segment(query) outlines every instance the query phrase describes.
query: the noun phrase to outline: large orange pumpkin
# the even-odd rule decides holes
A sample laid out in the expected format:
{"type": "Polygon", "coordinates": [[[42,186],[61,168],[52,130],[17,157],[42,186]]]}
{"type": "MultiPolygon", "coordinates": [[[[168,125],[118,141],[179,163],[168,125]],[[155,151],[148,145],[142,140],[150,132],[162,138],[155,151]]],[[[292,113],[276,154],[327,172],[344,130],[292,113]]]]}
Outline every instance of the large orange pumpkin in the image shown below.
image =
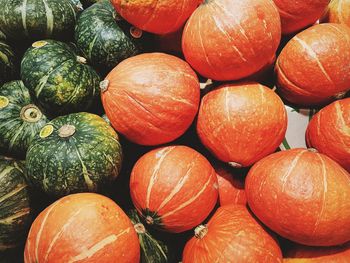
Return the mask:
{"type": "Polygon", "coordinates": [[[186,59],[197,72],[208,78],[216,80],[235,80],[244,78],[257,72],[271,61],[279,45],[281,36],[281,29],[280,20],[277,8],[271,0],[211,0],[205,2],[199,7],[195,11],[191,16],[186,25],[183,33],[182,44],[184,54],[186,59]]]}
{"type": "Polygon", "coordinates": [[[304,149],[294,149],[275,153],[261,160],[252,167],[248,174],[245,187],[248,203],[255,215],[266,225],[274,231],[286,238],[304,245],[317,246],[330,246],[342,244],[350,240],[350,175],[337,163],[325,155],[304,149]]]}
{"type": "Polygon", "coordinates": [[[350,98],[339,100],[325,107],[314,116],[308,126],[306,133],[306,138],[308,146],[316,149],[320,152],[325,154],[343,166],[346,170],[350,172],[350,98]]]}
{"type": "Polygon", "coordinates": [[[323,22],[336,23],[344,24],[348,26],[350,26],[350,0],[332,0],[328,6],[327,10],[323,18],[322,19],[323,22]]]}
{"type": "Polygon", "coordinates": [[[97,194],[89,193],[82,193],[67,196],[60,199],[45,209],[35,220],[31,227],[25,247],[24,257],[25,263],[37,263],[48,262],[52,263],[71,262],[87,263],[96,262],[115,262],[138,263],[140,256],[140,247],[137,235],[131,222],[127,216],[118,205],[108,198],[97,194]]]}
{"type": "Polygon", "coordinates": [[[340,96],[350,89],[350,72],[349,68],[350,52],[350,28],[344,25],[327,23],[313,26],[298,34],[292,38],[284,48],[278,58],[276,64],[277,84],[280,94],[287,100],[295,104],[307,106],[322,104],[340,96]]]}
{"type": "Polygon", "coordinates": [[[203,0],[164,0],[160,1],[156,0],[150,0],[146,1],[142,0],[135,0],[131,1],[127,0],[110,0],[119,14],[130,23],[141,29],[152,33],[161,34],[165,34],[173,32],[180,28],[191,14],[203,0]]]}
{"type": "Polygon", "coordinates": [[[150,151],[139,159],[132,170],[130,181],[130,190],[132,200],[137,210],[147,223],[163,230],[178,233],[191,229],[201,223],[209,214],[216,204],[218,195],[216,173],[210,163],[198,152],[186,146],[169,146],[150,151]]]}
{"type": "Polygon", "coordinates": [[[263,262],[268,263],[273,263],[282,262],[282,253],[277,243],[251,215],[245,206],[239,205],[227,205],[219,208],[210,220],[207,225],[200,225],[195,230],[195,237],[188,241],[183,252],[183,263],[249,263],[263,262]]]}
{"type": "Polygon", "coordinates": [[[287,117],[284,105],[280,98],[273,91],[266,87],[255,83],[237,84],[230,84],[222,86],[204,96],[202,100],[198,116],[197,129],[198,134],[203,144],[219,159],[236,167],[249,166],[269,154],[275,151],[284,138],[287,126],[287,117]]]}
{"type": "Polygon", "coordinates": [[[200,94],[200,87],[198,78],[194,72],[187,63],[177,57],[161,53],[146,53],[125,60],[115,67],[101,84],[102,92],[102,102],[108,118],[109,118],[113,127],[131,141],[143,145],[154,145],[166,143],[172,141],[182,135],[189,127],[196,116],[199,104],[200,94]]]}

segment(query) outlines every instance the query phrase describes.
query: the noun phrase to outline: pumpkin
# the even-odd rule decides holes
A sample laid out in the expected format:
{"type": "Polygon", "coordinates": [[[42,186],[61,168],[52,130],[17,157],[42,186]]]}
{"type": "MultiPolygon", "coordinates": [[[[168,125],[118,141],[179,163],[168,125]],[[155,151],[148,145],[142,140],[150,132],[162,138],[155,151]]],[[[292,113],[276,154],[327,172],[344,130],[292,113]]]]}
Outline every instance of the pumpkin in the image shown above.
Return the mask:
{"type": "Polygon", "coordinates": [[[150,151],[144,155],[137,161],[132,170],[130,181],[130,192],[133,203],[141,216],[148,224],[168,232],[179,233],[190,229],[201,223],[209,214],[214,207],[218,196],[216,172],[206,158],[196,151],[186,146],[169,146],[150,151]]]}
{"type": "Polygon", "coordinates": [[[249,206],[253,212],[264,224],[283,237],[298,243],[311,246],[334,246],[350,241],[350,228],[344,226],[350,225],[350,205],[348,201],[350,197],[350,175],[337,163],[325,155],[309,150],[299,148],[275,153],[261,160],[254,165],[249,172],[245,184],[245,189],[249,206]],[[335,232],[335,226],[339,226],[335,232]]]}
{"type": "Polygon", "coordinates": [[[321,0],[317,1],[311,0],[296,1],[288,0],[273,0],[278,8],[281,19],[282,29],[282,34],[290,34],[298,31],[302,29],[315,23],[322,15],[328,4],[330,0],[321,0]]]}
{"type": "Polygon", "coordinates": [[[139,0],[134,1],[120,0],[111,0],[111,2],[119,14],[130,23],[141,29],[152,33],[163,34],[174,32],[179,29],[202,1],[203,0],[180,0],[176,1],[166,0],[159,2],[156,0],[145,1],[139,0]]]}
{"type": "Polygon", "coordinates": [[[103,105],[107,116],[110,120],[113,127],[122,134],[129,140],[135,143],[143,145],[156,145],[166,143],[174,140],[182,135],[189,128],[197,113],[199,104],[200,94],[200,86],[197,76],[187,63],[177,57],[161,53],[149,53],[135,56],[125,60],[115,67],[101,84],[103,105]]]}
{"type": "Polygon", "coordinates": [[[203,3],[191,16],[184,29],[182,40],[182,48],[187,62],[198,72],[205,77],[216,80],[235,80],[247,77],[257,72],[270,62],[274,55],[280,42],[281,34],[280,20],[277,9],[273,2],[268,0],[210,0],[203,3]]]}
{"type": "Polygon", "coordinates": [[[58,200],[41,212],[32,225],[27,239],[24,254],[24,263],[45,262],[55,263],[62,262],[77,262],[81,263],[94,262],[109,262],[132,263],[139,263],[140,251],[137,235],[130,220],[120,207],[107,197],[91,193],[81,193],[67,196],[58,200]]]}
{"type": "Polygon", "coordinates": [[[264,86],[256,83],[235,83],[221,86],[217,89],[210,92],[203,97],[200,107],[197,124],[197,132],[201,141],[218,159],[235,167],[245,167],[251,165],[260,159],[275,151],[282,141],[285,135],[287,126],[287,117],[284,105],[280,98],[271,90],[264,86]]]}
{"type": "Polygon", "coordinates": [[[327,23],[313,26],[300,33],[293,37],[283,49],[278,58],[276,64],[277,85],[279,89],[279,93],[288,101],[299,105],[308,106],[316,105],[325,103],[342,96],[349,90],[350,76],[350,71],[346,70],[348,66],[348,61],[350,58],[350,41],[346,40],[350,37],[350,28],[344,25],[327,23]]]}
{"type": "Polygon", "coordinates": [[[75,40],[79,48],[90,62],[93,66],[104,71],[109,71],[119,63],[119,62],[140,52],[141,50],[142,31],[130,25],[124,25],[124,21],[116,21],[118,15],[109,1],[101,1],[88,8],[79,16],[75,30],[75,40]]]}
{"type": "Polygon", "coordinates": [[[54,119],[41,129],[40,133],[36,135],[29,148],[26,157],[26,162],[27,174],[31,181],[37,188],[50,195],[56,197],[62,196],[77,192],[88,192],[102,191],[105,184],[106,184],[117,177],[121,168],[122,156],[122,151],[117,134],[102,118],[96,115],[88,113],[75,113],[54,119]]]}
{"type": "Polygon", "coordinates": [[[327,10],[322,19],[323,22],[336,23],[344,24],[350,26],[350,8],[349,10],[350,1],[348,0],[332,0],[329,4],[327,10]]]}
{"type": "Polygon", "coordinates": [[[4,84],[0,89],[0,151],[4,153],[21,157],[25,157],[26,152],[31,142],[34,137],[48,121],[46,117],[34,103],[34,101],[27,88],[23,84],[23,82],[18,80],[4,84]]]}
{"type": "Polygon", "coordinates": [[[350,173],[350,135],[349,131],[350,123],[350,98],[339,100],[327,106],[318,112],[312,119],[307,128],[306,135],[307,145],[330,157],[342,165],[350,173]]]}
{"type": "Polygon", "coordinates": [[[0,85],[14,78],[16,72],[15,55],[13,50],[9,45],[4,42],[0,40],[0,85]]]}
{"type": "Polygon", "coordinates": [[[19,40],[36,40],[46,38],[51,38],[60,39],[73,33],[74,26],[76,19],[76,13],[75,6],[72,2],[72,0],[15,0],[0,0],[0,6],[2,7],[0,11],[0,28],[7,37],[8,39],[19,40]]]}
{"type": "Polygon", "coordinates": [[[86,59],[77,55],[73,49],[65,43],[53,40],[45,40],[33,43],[32,45],[25,53],[21,63],[21,77],[25,85],[35,96],[43,107],[48,111],[54,115],[64,114],[88,109],[91,104],[97,95],[100,79],[98,75],[90,66],[86,65],[86,59]]]}
{"type": "Polygon", "coordinates": [[[227,205],[219,208],[207,224],[198,226],[195,230],[195,236],[187,242],[183,252],[183,263],[209,263],[216,262],[220,263],[241,262],[282,262],[282,253],[277,243],[251,215],[245,206],[239,205],[227,205]]]}
{"type": "Polygon", "coordinates": [[[24,238],[30,226],[30,214],[31,210],[30,208],[28,187],[25,181],[23,173],[23,164],[13,159],[0,156],[0,235],[0,251],[8,250],[20,246],[25,238],[24,238]]]}

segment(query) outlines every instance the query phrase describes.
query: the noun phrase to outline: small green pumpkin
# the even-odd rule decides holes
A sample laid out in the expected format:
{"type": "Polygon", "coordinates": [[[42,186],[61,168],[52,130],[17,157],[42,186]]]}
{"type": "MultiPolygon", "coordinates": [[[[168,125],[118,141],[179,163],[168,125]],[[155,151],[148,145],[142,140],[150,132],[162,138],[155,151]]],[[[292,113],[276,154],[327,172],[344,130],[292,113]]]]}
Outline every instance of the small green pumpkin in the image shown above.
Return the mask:
{"type": "Polygon", "coordinates": [[[89,113],[81,112],[83,113],[76,113],[56,118],[46,125],[35,138],[29,147],[26,158],[26,164],[27,176],[32,184],[49,195],[57,197],[79,192],[98,192],[103,191],[104,185],[115,179],[120,172],[122,160],[122,150],[117,133],[99,116],[89,113]]]}
{"type": "Polygon", "coordinates": [[[15,55],[13,49],[3,41],[0,41],[0,85],[1,85],[6,82],[13,79],[15,75],[16,71],[15,64],[15,55]]]}
{"type": "Polygon", "coordinates": [[[21,63],[21,77],[25,85],[30,89],[44,109],[54,115],[58,115],[87,110],[98,95],[100,78],[93,68],[86,64],[86,59],[77,55],[73,49],[65,43],[53,40],[42,40],[34,43],[25,53],[21,63]]]}

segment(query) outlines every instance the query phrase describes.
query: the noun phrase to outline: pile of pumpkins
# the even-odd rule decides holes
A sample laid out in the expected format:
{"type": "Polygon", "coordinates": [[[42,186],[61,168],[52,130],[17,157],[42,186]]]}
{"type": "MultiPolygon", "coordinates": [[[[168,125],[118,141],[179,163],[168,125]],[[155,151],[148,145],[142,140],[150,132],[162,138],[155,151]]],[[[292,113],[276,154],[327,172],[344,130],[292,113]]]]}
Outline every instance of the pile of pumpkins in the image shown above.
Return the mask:
{"type": "Polygon", "coordinates": [[[350,88],[350,0],[295,1],[289,0],[109,0],[0,0],[0,240],[1,262],[49,263],[98,262],[152,263],[305,262],[350,262],[350,99],[346,96],[350,88]],[[288,124],[286,106],[315,108],[319,111],[310,121],[305,137],[308,148],[278,149],[285,137],[288,124]]]}

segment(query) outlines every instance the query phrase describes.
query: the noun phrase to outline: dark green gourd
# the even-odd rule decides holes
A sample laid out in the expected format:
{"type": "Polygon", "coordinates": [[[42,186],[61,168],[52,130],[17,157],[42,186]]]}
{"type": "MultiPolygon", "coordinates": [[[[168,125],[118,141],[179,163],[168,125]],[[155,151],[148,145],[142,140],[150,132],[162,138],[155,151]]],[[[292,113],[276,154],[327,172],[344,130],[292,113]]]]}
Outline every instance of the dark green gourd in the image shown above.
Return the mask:
{"type": "Polygon", "coordinates": [[[16,71],[15,64],[15,55],[13,50],[9,45],[2,41],[0,41],[0,85],[1,85],[6,82],[13,79],[15,76],[16,71]]]}
{"type": "Polygon", "coordinates": [[[35,138],[28,149],[26,160],[27,175],[31,183],[35,186],[51,196],[58,197],[78,192],[98,192],[103,191],[104,185],[115,179],[118,175],[121,168],[122,158],[122,151],[117,133],[99,116],[89,113],[76,113],[56,118],[46,125],[35,138]]]}

